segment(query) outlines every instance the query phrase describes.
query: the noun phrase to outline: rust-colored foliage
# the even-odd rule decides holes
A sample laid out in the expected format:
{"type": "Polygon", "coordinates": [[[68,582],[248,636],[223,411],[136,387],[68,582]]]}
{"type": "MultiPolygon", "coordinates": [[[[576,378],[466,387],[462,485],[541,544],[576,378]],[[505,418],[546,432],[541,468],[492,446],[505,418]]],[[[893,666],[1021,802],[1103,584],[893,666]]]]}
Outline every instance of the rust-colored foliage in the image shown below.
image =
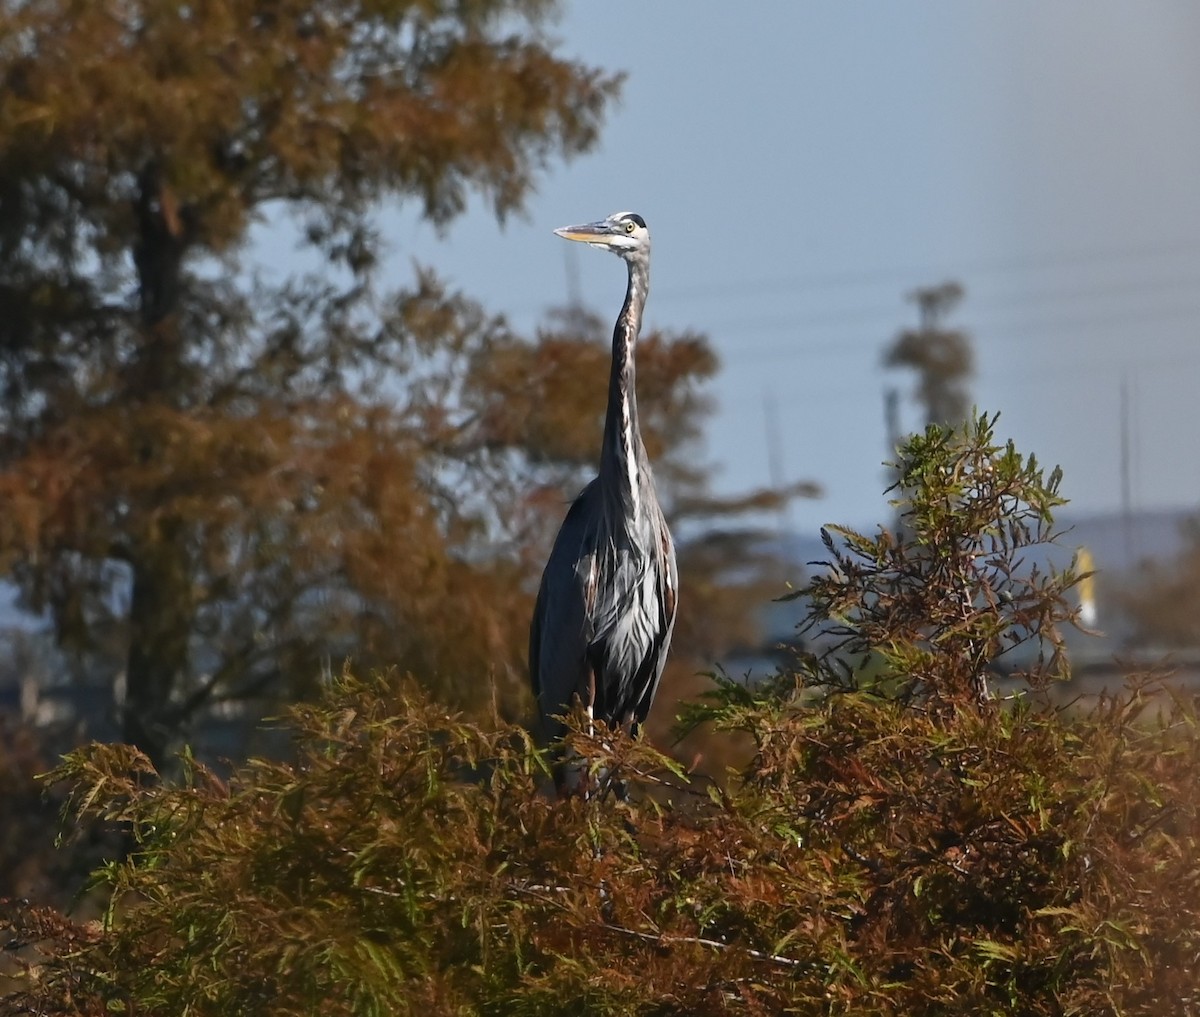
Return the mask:
{"type": "MultiPolygon", "coordinates": [[[[310,689],[324,662],[410,669],[448,700],[516,720],[529,707],[523,661],[535,577],[565,506],[597,459],[610,326],[555,324],[538,338],[523,337],[422,270],[400,293],[380,285],[386,244],[374,226],[383,201],[410,201],[435,223],[448,223],[477,193],[501,216],[517,209],[549,162],[590,149],[621,77],[559,56],[544,29],[556,6],[543,0],[345,2],[228,0],[189,4],[48,0],[0,7],[0,573],[19,584],[26,606],[47,614],[72,676],[122,686],[122,733],[163,767],[196,718],[220,709],[265,711],[310,689]],[[293,226],[302,246],[263,266],[250,259],[255,225],[293,226]]],[[[678,494],[677,515],[711,510],[692,444],[707,406],[697,388],[716,368],[701,337],[656,335],[639,350],[644,422],[662,482],[678,494]]],[[[748,628],[754,605],[733,602],[713,567],[686,564],[675,673],[689,675],[748,628]],[[723,609],[702,626],[685,613],[718,603],[723,609]]]]}
{"type": "MultiPolygon", "coordinates": [[[[1057,710],[1033,693],[1005,705],[980,700],[970,682],[949,682],[937,693],[886,695],[886,688],[812,686],[812,662],[758,690],[726,681],[690,717],[751,739],[754,757],[724,784],[693,783],[645,742],[574,727],[568,741],[594,768],[596,795],[557,800],[549,794],[546,762],[519,727],[480,728],[436,704],[414,683],[337,681],[318,704],[294,710],[295,762],[250,762],[225,783],[194,764],[177,785],[159,783],[142,753],[100,745],[74,752],[51,776],[71,793],[72,815],[107,821],[126,831],[136,849],[99,873],[113,906],[99,935],[55,923],[52,916],[15,907],[2,914],[16,943],[44,945],[10,1004],[50,1013],[277,1014],[772,1015],[787,1012],[864,1017],[1000,1014],[1146,1017],[1200,1012],[1195,956],[1200,952],[1200,719],[1193,701],[1143,679],[1087,710],[1057,710]],[[632,789],[628,803],[604,792],[603,773],[616,771],[632,789]]],[[[937,505],[949,463],[996,455],[986,420],[954,434],[937,430],[907,445],[913,505],[937,505]]],[[[946,659],[933,674],[971,674],[977,653],[971,641],[935,638],[923,652],[946,659]]],[[[863,587],[883,601],[909,586],[903,572],[864,572],[863,587]]],[[[886,649],[929,640],[898,614],[894,630],[869,628],[886,649]]],[[[1026,461],[1010,454],[1028,504],[1053,493],[1026,461]]],[[[923,580],[962,605],[958,572],[936,569],[923,580]]],[[[1003,598],[983,596],[1001,630],[1015,617],[1003,598]]],[[[1058,602],[1070,577],[1057,576],[1040,593],[1047,606],[1058,602]]],[[[962,494],[988,489],[992,473],[966,475],[962,494]]],[[[981,503],[964,496],[952,511],[968,514],[981,503]]],[[[937,556],[916,530],[905,539],[937,556]]]]}
{"type": "Polygon", "coordinates": [[[439,488],[446,471],[430,452],[432,364],[456,366],[495,329],[465,301],[439,295],[424,277],[404,295],[385,295],[373,277],[384,245],[372,225],[382,199],[415,201],[432,222],[447,223],[477,192],[502,216],[518,208],[548,161],[589,149],[620,78],[561,57],[541,30],[554,5],[538,0],[465,3],[219,0],[194,4],[46,1],[0,9],[0,263],[0,568],[18,582],[28,606],[50,614],[68,663],[94,678],[124,676],[123,733],[161,763],[195,711],[229,699],[284,698],[304,686],[322,658],[401,661],[431,676],[494,660],[511,671],[521,643],[515,636],[512,560],[480,562],[476,535],[493,504],[439,488]],[[256,266],[245,256],[253,225],[287,218],[300,229],[311,270],[256,266]]]}
{"type": "Polygon", "coordinates": [[[115,838],[93,823],[78,827],[69,851],[56,851],[57,816],[62,806],[62,795],[48,794],[38,777],[52,767],[64,745],[73,746],[79,740],[23,724],[0,712],[0,897],[26,898],[67,907],[94,867],[118,846],[115,838]]]}
{"type": "Polygon", "coordinates": [[[574,735],[576,747],[621,772],[635,789],[635,802],[550,798],[541,766],[520,729],[484,732],[432,704],[417,688],[341,681],[320,706],[298,710],[299,756],[294,766],[252,762],[225,784],[198,767],[176,788],[148,782],[145,757],[101,745],[73,754],[54,776],[72,783],[77,810],[116,821],[136,840],[135,853],[102,873],[115,898],[104,934],[68,940],[21,908],[4,914],[15,941],[43,943],[34,998],[50,1012],[235,1013],[773,1014],[787,1011],[839,1014],[1187,1014],[1200,1004],[1191,958],[1200,947],[1200,823],[1194,798],[1200,751],[1193,706],[1136,688],[1081,718],[1030,707],[989,715],[970,708],[937,718],[856,692],[810,706],[793,699],[749,700],[723,720],[754,725],[761,751],[734,791],[701,793],[682,784],[647,745],[574,735]]]}
{"type": "Polygon", "coordinates": [[[381,199],[415,200],[432,222],[447,223],[478,192],[502,215],[518,208],[548,161],[589,149],[620,78],[557,56],[539,29],[553,8],[540,0],[453,3],[222,0],[197,4],[52,2],[6,5],[0,16],[0,302],[0,500],[0,565],[19,582],[28,606],[51,612],[59,644],[79,671],[125,679],[124,734],[160,762],[194,712],[224,700],[293,695],[323,658],[402,661],[431,675],[517,656],[519,643],[503,611],[479,610],[515,579],[510,563],[468,567],[469,532],[488,506],[459,507],[436,488],[416,383],[408,398],[395,392],[434,359],[465,355],[454,327],[468,306],[444,299],[443,332],[427,345],[418,318],[431,296],[424,279],[407,295],[387,298],[373,283],[383,244],[371,224],[381,199]],[[262,275],[244,257],[253,224],[292,216],[317,266],[309,273],[262,275]],[[452,605],[478,623],[430,626],[429,617],[452,619],[452,605]]]}
{"type": "Polygon", "coordinates": [[[100,997],[77,996],[72,989],[78,980],[90,971],[89,949],[100,944],[102,931],[99,921],[81,925],[49,907],[31,904],[28,900],[0,898],[0,934],[4,941],[4,952],[0,959],[0,1015],[38,1014],[48,1017],[98,1017],[111,1012],[100,997]],[[51,965],[56,983],[53,991],[42,991],[39,982],[47,961],[51,965]]]}

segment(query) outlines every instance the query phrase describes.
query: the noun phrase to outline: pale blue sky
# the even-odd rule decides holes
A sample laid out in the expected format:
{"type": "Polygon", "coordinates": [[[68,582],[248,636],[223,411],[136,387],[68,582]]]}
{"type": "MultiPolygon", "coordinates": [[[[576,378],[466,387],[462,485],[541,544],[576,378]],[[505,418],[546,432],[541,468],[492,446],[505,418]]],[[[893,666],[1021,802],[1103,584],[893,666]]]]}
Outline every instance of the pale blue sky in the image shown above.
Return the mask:
{"type": "MultiPolygon", "coordinates": [[[[1200,369],[1200,3],[1162,0],[908,0],[902,3],[705,4],[690,0],[606,0],[571,4],[555,30],[566,52],[630,75],[597,152],[550,171],[524,217],[501,229],[480,206],[441,237],[406,213],[384,217],[397,283],[418,259],[525,330],[567,295],[567,256],[574,256],[585,301],[607,314],[619,308],[624,279],[617,259],[562,243],[551,229],[628,208],[645,215],[655,240],[649,323],[707,332],[723,361],[705,454],[719,466],[718,489],[731,493],[768,482],[763,401],[769,391],[777,402],[786,477],[820,481],[827,496],[795,507],[791,524],[805,533],[830,520],[866,527],[882,519],[883,388],[911,380],[879,368],[881,349],[916,316],[902,294],[952,277],[967,285],[967,298],[952,321],[975,335],[978,370],[971,391],[981,407],[1002,413],[1001,433],[1066,472],[1065,491],[1082,513],[1119,507],[1120,381],[1129,379],[1135,507],[1200,504],[1200,431],[1196,392],[1200,369]]],[[[918,423],[917,407],[905,403],[906,421],[918,423]]]]}

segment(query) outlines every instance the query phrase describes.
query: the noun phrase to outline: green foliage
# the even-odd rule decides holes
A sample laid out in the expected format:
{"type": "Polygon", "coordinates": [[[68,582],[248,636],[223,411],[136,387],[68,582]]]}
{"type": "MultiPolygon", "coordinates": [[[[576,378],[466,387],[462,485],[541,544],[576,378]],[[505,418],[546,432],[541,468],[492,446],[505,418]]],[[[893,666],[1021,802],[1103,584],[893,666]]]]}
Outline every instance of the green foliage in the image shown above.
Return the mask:
{"type": "Polygon", "coordinates": [[[845,689],[869,684],[904,699],[920,698],[933,705],[988,699],[987,676],[1001,658],[1021,646],[1033,660],[1015,672],[1035,687],[1069,675],[1060,627],[1076,615],[1064,596],[1078,577],[1068,570],[1057,571],[1044,557],[1056,539],[1051,511],[1065,501],[1058,492],[1062,473],[1056,468],[1046,477],[1033,456],[1022,457],[1010,442],[998,445],[994,436],[995,417],[980,416],[956,429],[932,425],[900,446],[892,502],[898,513],[898,534],[881,527],[873,538],[836,526],[822,532],[830,557],[827,566],[787,599],[807,598],[810,610],[801,631],[826,636],[826,650],[803,666],[810,683],[845,689]]]}
{"type": "MultiPolygon", "coordinates": [[[[225,783],[190,761],[182,782],[161,784],[140,752],[103,745],[74,752],[50,777],[70,789],[72,816],[104,820],[124,831],[134,850],[97,873],[112,902],[102,928],[76,928],[44,910],[9,904],[0,914],[13,942],[38,944],[44,955],[6,1005],[51,1014],[236,1014],[725,1015],[1159,1015],[1200,1009],[1194,960],[1200,950],[1200,722],[1194,702],[1141,680],[1084,710],[1056,711],[1033,694],[1004,708],[982,708],[965,683],[907,696],[880,696],[874,688],[815,697],[807,669],[758,690],[723,682],[701,712],[717,728],[748,734],[756,749],[748,765],[725,784],[690,783],[647,743],[575,726],[568,740],[597,776],[614,769],[629,783],[631,797],[551,798],[544,759],[518,727],[483,730],[434,703],[413,683],[336,681],[318,704],[296,708],[293,763],[250,762],[225,783]]],[[[979,572],[943,567],[932,534],[953,503],[958,537],[991,497],[1015,506],[1013,526],[1047,524],[1056,493],[1029,461],[991,443],[991,421],[980,420],[956,436],[934,431],[906,445],[902,474],[914,529],[894,542],[921,578],[949,601],[979,572]],[[960,463],[960,478],[934,467],[960,463]]],[[[913,638],[906,612],[862,615],[863,606],[911,594],[912,571],[884,568],[860,546],[844,560],[861,565],[865,599],[845,601],[873,655],[913,638]]],[[[920,634],[938,675],[973,675],[979,656],[972,639],[932,638],[920,634]]],[[[1041,591],[1052,602],[1070,579],[1055,577],[1041,591]]],[[[993,611],[1026,627],[997,594],[993,611]]],[[[973,539],[1012,540],[1011,529],[973,539]]]]}

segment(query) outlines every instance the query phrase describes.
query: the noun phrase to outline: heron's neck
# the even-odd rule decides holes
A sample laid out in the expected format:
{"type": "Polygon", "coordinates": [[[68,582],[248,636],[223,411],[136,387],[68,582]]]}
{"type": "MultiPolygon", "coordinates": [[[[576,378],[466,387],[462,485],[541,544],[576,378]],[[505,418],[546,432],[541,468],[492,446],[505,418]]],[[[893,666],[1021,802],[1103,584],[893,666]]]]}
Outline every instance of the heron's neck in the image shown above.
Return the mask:
{"type": "Polygon", "coordinates": [[[649,284],[648,265],[630,261],[628,286],[623,306],[614,328],[611,371],[601,462],[601,477],[605,478],[626,509],[637,515],[640,511],[641,486],[645,479],[639,474],[647,465],[638,423],[635,380],[635,347],[638,337],[649,284]]]}

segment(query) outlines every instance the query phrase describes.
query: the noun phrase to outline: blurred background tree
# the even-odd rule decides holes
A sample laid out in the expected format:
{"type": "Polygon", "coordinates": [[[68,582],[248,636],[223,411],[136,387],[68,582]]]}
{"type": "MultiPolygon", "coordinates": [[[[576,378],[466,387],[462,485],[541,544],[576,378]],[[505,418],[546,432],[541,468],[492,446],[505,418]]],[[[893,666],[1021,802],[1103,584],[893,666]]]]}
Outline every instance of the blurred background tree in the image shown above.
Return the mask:
{"type": "MultiPolygon", "coordinates": [[[[908,296],[918,307],[920,324],[914,329],[903,329],[885,352],[884,363],[887,367],[913,369],[917,375],[915,396],[925,412],[924,424],[957,424],[968,418],[971,406],[967,384],[973,372],[973,355],[969,336],[965,331],[947,328],[943,320],[961,301],[966,292],[960,283],[951,281],[936,286],[916,289],[908,296]]],[[[899,438],[899,426],[890,425],[891,438],[899,438]]],[[[889,413],[895,412],[893,403],[889,413]]]]}
{"type": "MultiPolygon", "coordinates": [[[[923,411],[923,421],[919,428],[904,427],[901,422],[900,395],[895,386],[885,389],[885,422],[889,462],[907,434],[932,425],[954,426],[968,419],[972,405],[967,384],[973,372],[974,357],[969,334],[965,331],[947,328],[943,320],[963,299],[966,289],[957,281],[948,281],[935,286],[918,288],[907,295],[918,306],[918,327],[901,330],[884,352],[883,363],[886,368],[910,369],[917,375],[913,395],[923,411]]],[[[885,472],[889,488],[901,479],[894,463],[885,472]]],[[[898,512],[897,529],[903,525],[898,512]]]]}
{"type": "MultiPolygon", "coordinates": [[[[502,218],[517,209],[549,162],[589,150],[621,77],[558,57],[542,31],[555,6],[542,0],[486,0],[477,4],[231,0],[190,4],[48,2],[0,5],[0,499],[0,570],[19,586],[23,606],[47,618],[68,670],[113,684],[123,736],[161,765],[192,719],[233,700],[265,705],[300,693],[328,662],[352,655],[362,668],[394,664],[423,676],[447,698],[521,714],[530,587],[565,504],[596,460],[606,370],[608,324],[557,321],[531,340],[422,270],[404,293],[385,293],[377,280],[386,245],[372,225],[383,200],[417,202],[431,223],[448,224],[476,193],[502,218]],[[250,243],[256,226],[289,222],[298,230],[309,269],[254,263],[250,243]]],[[[649,443],[678,520],[762,507],[778,492],[722,503],[706,497],[694,447],[706,406],[696,388],[717,366],[701,336],[648,336],[639,370],[649,443]]],[[[676,661],[683,670],[745,633],[756,604],[723,596],[697,573],[752,583],[753,559],[729,576],[730,548],[751,549],[755,535],[743,531],[717,555],[710,539],[681,552],[688,587],[676,661]],[[721,601],[721,616],[696,617],[721,601]]]]}
{"type": "Polygon", "coordinates": [[[1193,650],[1200,647],[1200,517],[1192,517],[1183,524],[1184,549],[1170,562],[1146,562],[1113,590],[1117,605],[1129,623],[1128,642],[1135,647],[1146,647],[1157,650],[1193,650]]]}

